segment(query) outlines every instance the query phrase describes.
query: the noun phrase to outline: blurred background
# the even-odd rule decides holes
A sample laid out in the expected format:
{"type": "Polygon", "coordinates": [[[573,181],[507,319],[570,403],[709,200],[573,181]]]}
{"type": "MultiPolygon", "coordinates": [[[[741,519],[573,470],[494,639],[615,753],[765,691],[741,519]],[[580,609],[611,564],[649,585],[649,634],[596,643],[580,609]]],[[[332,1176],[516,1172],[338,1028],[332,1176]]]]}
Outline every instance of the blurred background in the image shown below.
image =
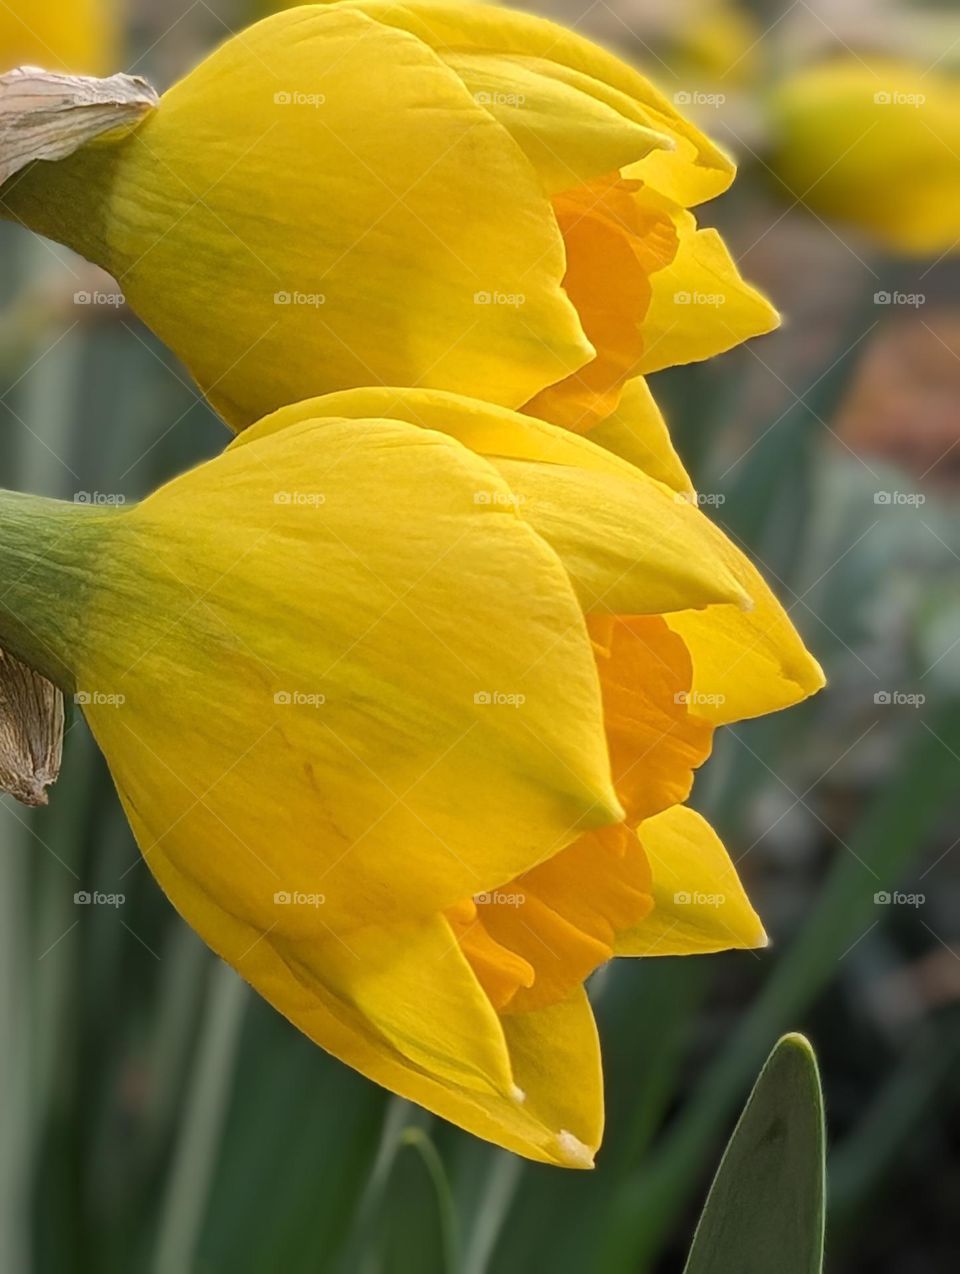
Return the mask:
{"type": "MultiPolygon", "coordinates": [[[[774,943],[766,952],[616,963],[592,979],[608,1074],[608,1134],[595,1174],[566,1174],[500,1153],[380,1091],[310,1045],[205,950],[160,894],[140,859],[102,762],[79,715],[69,715],[63,775],[48,808],[33,813],[6,799],[0,810],[0,1271],[11,1274],[455,1274],[647,1274],[680,1270],[700,1205],[738,1110],[763,1059],[783,1029],[807,1032],[823,1068],[830,1131],[828,1269],[836,1274],[938,1274],[957,1265],[960,1183],[960,484],[960,16],[955,8],[870,0],[799,0],[747,5],[696,0],[545,0],[537,8],[627,55],[740,159],[735,188],[700,218],[720,226],[743,270],[785,313],[784,329],[714,361],[652,378],[682,454],[720,523],[755,555],[830,677],[827,691],[797,710],[723,731],[694,796],[728,844],[774,943]],[[879,104],[899,112],[860,123],[820,77],[824,69],[873,78],[879,104]],[[117,895],[114,905],[78,905],[80,891],[117,895]],[[909,228],[910,208],[928,208],[924,224],[909,228]]],[[[225,443],[227,436],[175,361],[123,306],[116,284],[65,251],[4,223],[0,237],[0,483],[61,497],[132,501],[225,443]]],[[[135,70],[163,89],[215,44],[267,9],[241,0],[120,0],[111,14],[85,1],[43,35],[50,57],[17,47],[16,24],[0,19],[0,61],[76,61],[91,71],[135,70]]]]}

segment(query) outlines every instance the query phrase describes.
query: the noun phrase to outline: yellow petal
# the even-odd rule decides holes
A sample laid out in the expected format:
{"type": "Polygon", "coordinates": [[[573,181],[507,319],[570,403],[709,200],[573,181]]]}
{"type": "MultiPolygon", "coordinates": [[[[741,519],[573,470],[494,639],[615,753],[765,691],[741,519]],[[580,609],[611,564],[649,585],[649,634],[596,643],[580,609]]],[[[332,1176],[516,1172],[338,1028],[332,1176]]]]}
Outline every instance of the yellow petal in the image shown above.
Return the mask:
{"type": "Polygon", "coordinates": [[[692,495],[693,486],[673,445],[665,419],[644,377],[637,377],[625,383],[618,406],[610,415],[591,429],[588,435],[590,441],[614,453],[676,492],[692,495]]]}
{"type": "Polygon", "coordinates": [[[303,6],[265,20],[227,42],[164,96],[159,107],[131,135],[88,146],[61,163],[36,165],[9,193],[9,209],[33,228],[70,243],[116,275],[131,306],[183,360],[227,422],[239,429],[286,403],[335,389],[373,382],[453,387],[515,406],[587,362],[594,353],[560,284],[566,267],[562,241],[548,198],[519,147],[430,48],[407,33],[338,7],[303,6]]]}
{"type": "MultiPolygon", "coordinates": [[[[654,475],[676,487],[675,495],[689,496],[690,483],[664,445],[662,435],[647,433],[647,422],[658,420],[642,381],[628,384],[614,448],[626,458],[546,422],[447,393],[383,388],[355,390],[289,406],[260,422],[231,445],[236,447],[320,415],[386,416],[447,433],[475,451],[497,458],[495,463],[506,473],[505,458],[540,462],[512,473],[513,499],[524,494],[524,482],[534,482],[540,495],[535,501],[516,500],[518,511],[563,546],[569,568],[578,570],[584,602],[622,614],[643,614],[653,575],[644,579],[645,563],[654,572],[676,566],[674,604],[701,591],[709,579],[727,589],[733,604],[670,613],[668,623],[682,636],[693,658],[694,673],[690,704],[695,715],[719,725],[791,706],[824,686],[824,675],[758,570],[720,529],[685,500],[668,497],[658,482],[648,478],[637,491],[638,471],[628,460],[643,461],[647,436],[655,454],[654,475]],[[640,499],[656,532],[640,522],[640,499]],[[633,404],[651,414],[635,423],[633,404]],[[675,527],[666,546],[660,538],[663,527],[675,527]],[[678,510],[686,511],[679,524],[672,521],[678,510]]],[[[662,577],[656,602],[671,611],[662,577]]]]}
{"type": "Polygon", "coordinates": [[[289,404],[261,420],[230,443],[233,449],[308,420],[324,417],[341,417],[354,419],[389,418],[448,434],[479,454],[507,458],[534,460],[589,469],[623,478],[634,476],[634,466],[578,436],[541,419],[480,400],[444,391],[376,386],[349,390],[289,404]]]}
{"type": "Polygon", "coordinates": [[[492,1097],[510,1098],[514,1085],[508,1053],[499,1020],[459,948],[447,922],[439,915],[393,926],[374,925],[341,933],[324,925],[320,907],[315,909],[313,935],[305,940],[302,933],[286,934],[283,921],[288,906],[276,907],[278,922],[267,938],[297,978],[309,985],[319,983],[342,1005],[358,1014],[392,1051],[439,1080],[492,1097]]]}
{"type": "Polygon", "coordinates": [[[837,218],[867,231],[891,249],[916,256],[960,251],[960,77],[939,65],[924,65],[897,58],[862,57],[857,55],[809,66],[782,81],[770,101],[776,143],[772,165],[787,187],[785,198],[796,199],[821,216],[837,218]]]}
{"type": "Polygon", "coordinates": [[[672,262],[653,276],[653,297],[644,322],[644,351],[640,371],[650,373],[669,367],[707,359],[779,326],[779,316],[767,300],[743,279],[722,238],[714,229],[698,230],[693,215],[678,207],[672,211],[679,236],[679,249],[672,262]]]}
{"type": "Polygon", "coordinates": [[[632,118],[639,112],[620,113],[610,94],[593,95],[594,80],[570,71],[564,79],[553,74],[549,62],[503,57],[495,53],[465,53],[442,50],[444,61],[458,74],[478,102],[506,127],[535,168],[545,189],[553,195],[587,183],[599,176],[612,173],[641,159],[655,149],[674,149],[672,138],[632,118]]]}
{"type": "Polygon", "coordinates": [[[637,925],[652,907],[649,864],[633,826],[689,797],[695,768],[707,758],[713,730],[689,712],[687,701],[691,680],[690,658],[681,640],[658,617],[591,620],[615,787],[626,813],[626,822],[589,833],[506,885],[452,911],[450,919],[460,945],[495,1007],[503,1014],[526,1013],[563,999],[614,954],[614,936],[637,925]]]}
{"type": "Polygon", "coordinates": [[[508,482],[520,514],[553,547],[566,567],[585,611],[625,615],[659,614],[722,602],[749,607],[751,598],[735,581],[720,556],[708,547],[714,543],[713,529],[698,509],[637,471],[628,479],[558,465],[503,459],[494,462],[508,482]]]}
{"type": "MultiPolygon", "coordinates": [[[[709,522],[711,547],[753,602],[751,608],[729,605],[669,614],[667,624],[682,637],[693,659],[693,680],[690,697],[691,712],[717,726],[789,707],[819,690],[826,682],[821,668],[804,645],[791,620],[756,567],[721,529],[709,522]]],[[[626,385],[618,411],[589,432],[589,439],[635,465],[681,495],[692,497],[693,485],[674,450],[664,420],[643,378],[637,378],[626,385]]]]}
{"type": "Polygon", "coordinates": [[[424,960],[393,972],[383,957],[394,954],[403,966],[402,931],[372,937],[341,953],[336,977],[327,977],[324,959],[339,943],[324,927],[297,936],[280,951],[274,933],[257,928],[228,911],[198,882],[177,869],[162,850],[152,864],[159,881],[184,919],[272,1005],[317,1044],[370,1079],[471,1132],[519,1154],[557,1166],[585,1167],[602,1134],[602,1081],[596,1029],[583,992],[564,1004],[497,1028],[489,1010],[477,1003],[475,986],[450,932],[439,919],[424,923],[417,946],[424,960]],[[471,1065],[470,1087],[449,1077],[471,1065]],[[422,993],[423,1014],[418,1018],[408,1007],[422,993]],[[509,1093],[501,1093],[505,1065],[513,1078],[509,1093]],[[370,1005],[387,1012],[387,1021],[366,1015],[370,1005]],[[400,1009],[389,1005],[391,990],[399,997],[400,1009]],[[364,960],[371,955],[376,972],[369,974],[364,960]],[[476,1084],[476,1077],[489,1075],[493,1084],[476,1084]],[[446,1011],[451,1012],[451,1030],[443,1024],[446,1011]],[[398,1042],[417,1056],[415,1060],[397,1047],[398,1042]]]}
{"type": "Polygon", "coordinates": [[[620,955],[648,956],[704,953],[739,948],[758,948],[768,944],[764,930],[745,893],[729,855],[708,823],[696,812],[678,805],[642,823],[639,834],[652,871],[654,907],[637,926],[617,938],[616,953],[620,955]]]}
{"type": "Polygon", "coordinates": [[[589,1168],[602,1139],[604,1115],[602,1070],[599,1042],[592,1011],[585,991],[580,987],[564,1001],[541,1010],[509,1016],[502,1021],[516,1081],[524,1096],[523,1108],[531,1119],[550,1129],[560,1126],[555,1138],[547,1145],[562,1167],[589,1168]]]}
{"type": "Polygon", "coordinates": [[[138,836],[148,861],[157,847],[252,924],[268,929],[275,891],[325,893],[328,916],[358,926],[378,917],[421,916],[519,874],[590,827],[618,821],[623,815],[611,783],[598,679],[588,632],[566,574],[550,548],[515,514],[509,490],[487,463],[444,436],[396,422],[307,422],[227,452],[163,488],[143,504],[115,516],[98,592],[91,598],[81,672],[86,686],[126,696],[122,708],[93,701],[87,714],[129,808],[136,811],[138,836]]]}
{"type": "Polygon", "coordinates": [[[541,421],[451,394],[434,391],[370,388],[291,405],[260,422],[231,445],[235,448],[294,426],[299,420],[322,414],[380,414],[441,431],[486,454],[511,486],[511,499],[521,517],[530,522],[561,556],[585,608],[618,614],[650,614],[725,601],[746,606],[751,601],[712,550],[717,535],[701,512],[626,462],[581,437],[541,421]]]}
{"type": "Polygon", "coordinates": [[[717,606],[701,612],[692,610],[667,616],[668,625],[682,637],[692,656],[694,672],[690,703],[692,711],[717,726],[777,711],[803,700],[823,687],[826,681],[820,665],[808,651],[785,610],[754,565],[719,528],[709,522],[714,551],[753,601],[750,611],[730,606],[717,606]]]}
{"type": "Polygon", "coordinates": [[[358,8],[382,21],[415,33],[442,54],[462,58],[464,54],[494,54],[501,65],[515,61],[523,68],[531,68],[604,104],[619,115],[673,139],[676,150],[656,150],[627,170],[627,175],[640,178],[679,203],[688,207],[721,194],[731,183],[735,169],[729,158],[689,121],[637,70],[579,35],[533,15],[488,5],[464,5],[445,3],[398,4],[391,0],[351,0],[341,7],[358,8]]]}

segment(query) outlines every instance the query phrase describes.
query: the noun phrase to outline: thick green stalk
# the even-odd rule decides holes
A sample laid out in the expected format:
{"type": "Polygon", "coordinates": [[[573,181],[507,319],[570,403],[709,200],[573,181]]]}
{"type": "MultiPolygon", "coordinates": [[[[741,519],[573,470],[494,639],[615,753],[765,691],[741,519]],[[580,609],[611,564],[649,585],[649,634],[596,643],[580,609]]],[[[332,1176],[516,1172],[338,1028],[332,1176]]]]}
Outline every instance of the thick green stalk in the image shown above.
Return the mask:
{"type": "Polygon", "coordinates": [[[75,686],[78,652],[82,648],[85,601],[95,575],[98,549],[106,520],[116,516],[116,511],[0,490],[0,645],[71,694],[75,686]]]}

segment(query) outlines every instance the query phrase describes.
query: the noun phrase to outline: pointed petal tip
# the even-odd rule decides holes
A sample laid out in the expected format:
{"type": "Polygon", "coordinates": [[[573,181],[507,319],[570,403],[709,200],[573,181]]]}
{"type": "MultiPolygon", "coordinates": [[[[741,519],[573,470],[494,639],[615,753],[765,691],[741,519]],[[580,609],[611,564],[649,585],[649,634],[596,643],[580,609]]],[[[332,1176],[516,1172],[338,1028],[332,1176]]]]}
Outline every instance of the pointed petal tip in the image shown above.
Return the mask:
{"type": "Polygon", "coordinates": [[[822,666],[815,657],[807,651],[809,659],[809,675],[806,680],[806,686],[808,686],[810,694],[817,693],[827,685],[827,678],[822,666]]]}
{"type": "Polygon", "coordinates": [[[594,1158],[594,1151],[567,1130],[561,1129],[556,1138],[556,1147],[564,1166],[585,1170],[593,1169],[595,1165],[594,1158]]]}
{"type": "Polygon", "coordinates": [[[784,665],[783,674],[796,688],[796,692],[788,701],[780,706],[789,707],[801,703],[817,694],[827,686],[828,680],[821,665],[811,653],[804,647],[799,658],[784,665]]]}
{"type": "Polygon", "coordinates": [[[748,614],[754,610],[756,604],[754,598],[731,573],[724,574],[723,581],[726,586],[726,595],[721,604],[731,604],[742,613],[748,614]]]}
{"type": "Polygon", "coordinates": [[[749,613],[755,608],[755,602],[753,596],[748,592],[732,572],[717,563],[716,578],[716,601],[710,604],[717,605],[731,605],[743,613],[749,613]]]}
{"type": "Polygon", "coordinates": [[[611,783],[601,783],[590,788],[587,793],[589,804],[577,824],[578,830],[587,831],[609,826],[623,822],[628,816],[611,783]]]}
{"type": "Polygon", "coordinates": [[[734,940],[729,949],[733,950],[754,951],[767,950],[772,944],[771,939],[764,927],[758,914],[752,907],[744,893],[743,898],[745,908],[741,915],[739,922],[735,924],[731,931],[734,940]]]}

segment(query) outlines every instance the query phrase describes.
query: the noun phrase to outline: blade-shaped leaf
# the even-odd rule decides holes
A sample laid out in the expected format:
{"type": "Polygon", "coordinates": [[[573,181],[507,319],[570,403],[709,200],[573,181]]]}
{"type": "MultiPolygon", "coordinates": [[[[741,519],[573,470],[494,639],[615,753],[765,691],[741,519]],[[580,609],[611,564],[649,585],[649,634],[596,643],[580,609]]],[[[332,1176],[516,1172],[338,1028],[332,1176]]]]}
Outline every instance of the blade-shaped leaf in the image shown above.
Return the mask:
{"type": "Polygon", "coordinates": [[[781,1038],[763,1067],[725,1152],[700,1220],[684,1274],[818,1274],[822,1270],[825,1192],[823,1104],[815,1056],[806,1038],[794,1034],[781,1038]]]}

